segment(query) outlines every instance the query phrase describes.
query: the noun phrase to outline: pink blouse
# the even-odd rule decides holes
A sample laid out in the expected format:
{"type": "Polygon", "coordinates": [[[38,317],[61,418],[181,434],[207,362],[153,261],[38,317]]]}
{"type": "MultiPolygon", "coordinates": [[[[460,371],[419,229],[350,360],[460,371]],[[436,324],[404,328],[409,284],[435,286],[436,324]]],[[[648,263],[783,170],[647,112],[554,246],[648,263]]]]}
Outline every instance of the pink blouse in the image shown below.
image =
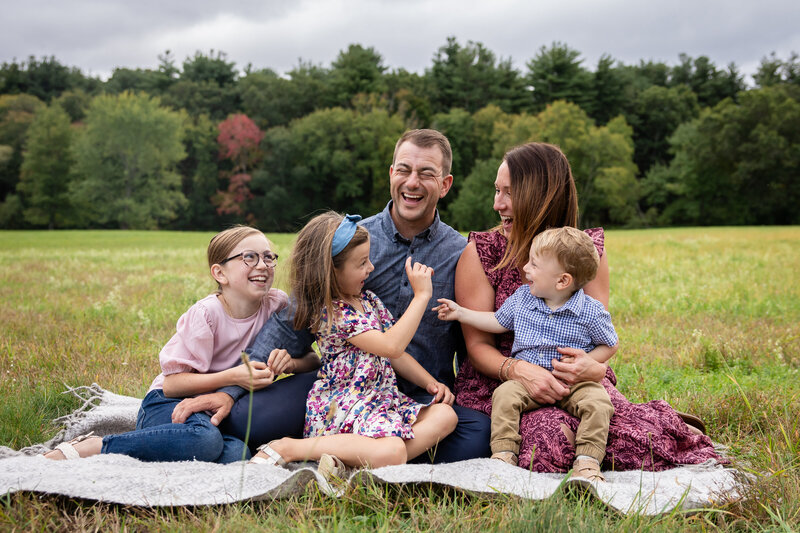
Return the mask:
{"type": "Polygon", "coordinates": [[[161,351],[159,357],[162,373],[156,377],[148,391],[163,388],[164,376],[184,372],[211,373],[218,372],[231,368],[239,362],[241,352],[249,346],[269,317],[288,305],[288,298],[285,292],[273,288],[268,291],[258,311],[249,317],[242,319],[231,318],[226,312],[216,294],[212,294],[198,301],[179,318],[176,328],[176,332],[161,351]]]}

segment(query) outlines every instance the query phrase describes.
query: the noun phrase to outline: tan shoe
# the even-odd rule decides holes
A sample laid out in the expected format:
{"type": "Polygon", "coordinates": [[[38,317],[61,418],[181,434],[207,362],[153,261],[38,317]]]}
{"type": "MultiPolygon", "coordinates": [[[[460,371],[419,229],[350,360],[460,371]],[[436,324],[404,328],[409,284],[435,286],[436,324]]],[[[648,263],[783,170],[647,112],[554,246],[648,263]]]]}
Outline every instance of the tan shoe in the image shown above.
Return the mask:
{"type": "Polygon", "coordinates": [[[326,480],[330,480],[338,478],[340,479],[344,476],[346,468],[345,464],[340,459],[334,455],[323,453],[319,459],[317,472],[326,480]]]}
{"type": "Polygon", "coordinates": [[[580,458],[575,460],[570,478],[568,482],[571,484],[577,484],[584,487],[587,487],[598,482],[606,482],[601,472],[599,463],[595,460],[590,458],[580,458]]]}
{"type": "Polygon", "coordinates": [[[518,466],[518,457],[514,452],[510,451],[503,451],[499,452],[495,452],[490,458],[499,460],[514,466],[518,466]]]}

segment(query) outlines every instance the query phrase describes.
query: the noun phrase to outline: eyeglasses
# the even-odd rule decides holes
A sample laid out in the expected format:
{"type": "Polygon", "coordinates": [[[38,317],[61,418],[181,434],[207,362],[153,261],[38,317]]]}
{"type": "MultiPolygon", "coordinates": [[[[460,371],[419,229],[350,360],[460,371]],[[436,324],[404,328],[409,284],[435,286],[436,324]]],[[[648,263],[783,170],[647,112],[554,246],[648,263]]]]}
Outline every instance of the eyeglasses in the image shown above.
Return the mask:
{"type": "Polygon", "coordinates": [[[255,268],[259,264],[259,260],[263,259],[264,264],[269,268],[274,268],[277,264],[279,255],[270,251],[266,251],[260,254],[257,252],[250,250],[245,250],[245,251],[230,257],[218,263],[222,265],[236,258],[240,257],[245,265],[251,268],[255,268]]]}

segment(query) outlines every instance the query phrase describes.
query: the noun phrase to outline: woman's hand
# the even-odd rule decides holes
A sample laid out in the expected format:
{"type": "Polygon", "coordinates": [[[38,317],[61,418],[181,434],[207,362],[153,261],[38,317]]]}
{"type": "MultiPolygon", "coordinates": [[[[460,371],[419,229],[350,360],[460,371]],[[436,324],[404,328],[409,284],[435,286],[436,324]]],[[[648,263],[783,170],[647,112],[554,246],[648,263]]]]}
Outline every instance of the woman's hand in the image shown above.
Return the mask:
{"type": "Polygon", "coordinates": [[[509,378],[522,383],[533,400],[542,405],[546,405],[553,404],[567,396],[570,390],[549,371],[537,365],[521,360],[516,360],[516,362],[512,363],[509,372],[509,378]]]}
{"type": "Polygon", "coordinates": [[[230,369],[226,370],[226,377],[230,385],[236,385],[247,390],[259,390],[268,386],[274,381],[275,373],[270,369],[266,363],[259,361],[251,361],[237,366],[230,369]]]}
{"type": "Polygon", "coordinates": [[[271,369],[275,377],[285,373],[295,373],[295,368],[294,361],[286,349],[273,349],[268,358],[267,365],[269,369],[271,369]]]}
{"type": "Polygon", "coordinates": [[[447,386],[440,382],[434,382],[429,383],[426,387],[426,391],[434,396],[433,397],[432,403],[443,403],[452,406],[455,398],[453,394],[447,386]]]}
{"type": "Polygon", "coordinates": [[[419,263],[414,263],[412,267],[412,258],[408,256],[405,266],[406,273],[415,296],[427,297],[426,302],[432,295],[432,277],[434,270],[426,265],[419,263]]]}
{"type": "Polygon", "coordinates": [[[583,350],[572,348],[562,347],[557,349],[563,356],[561,361],[556,360],[552,360],[553,370],[552,374],[558,379],[569,386],[588,381],[601,382],[606,373],[606,365],[596,361],[583,350]]]}

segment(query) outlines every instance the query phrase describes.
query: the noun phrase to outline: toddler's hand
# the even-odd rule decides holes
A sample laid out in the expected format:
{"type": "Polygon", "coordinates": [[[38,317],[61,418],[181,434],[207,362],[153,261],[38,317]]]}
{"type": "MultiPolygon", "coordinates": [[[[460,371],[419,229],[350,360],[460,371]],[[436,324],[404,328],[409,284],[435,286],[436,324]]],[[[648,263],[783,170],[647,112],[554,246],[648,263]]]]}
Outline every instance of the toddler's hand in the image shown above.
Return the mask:
{"type": "Polygon", "coordinates": [[[273,372],[275,376],[279,376],[284,373],[293,373],[294,369],[294,362],[289,353],[284,349],[274,349],[270,354],[267,365],[273,372]]]}
{"type": "Polygon", "coordinates": [[[433,269],[421,263],[414,263],[412,268],[412,258],[408,257],[405,264],[405,268],[407,276],[414,292],[415,296],[432,296],[432,281],[433,269]]]}
{"type": "Polygon", "coordinates": [[[437,312],[439,320],[448,321],[454,321],[459,319],[460,306],[453,301],[445,298],[441,298],[437,300],[440,304],[430,310],[437,312]]]}

